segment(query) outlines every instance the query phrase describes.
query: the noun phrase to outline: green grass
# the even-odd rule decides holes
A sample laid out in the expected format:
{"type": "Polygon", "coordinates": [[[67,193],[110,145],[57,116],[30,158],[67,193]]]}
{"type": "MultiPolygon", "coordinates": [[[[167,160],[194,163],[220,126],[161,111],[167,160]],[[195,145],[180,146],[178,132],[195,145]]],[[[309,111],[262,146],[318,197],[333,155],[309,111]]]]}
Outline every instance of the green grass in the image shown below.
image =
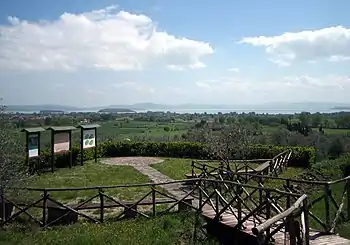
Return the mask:
{"type": "Polygon", "coordinates": [[[57,227],[46,230],[35,230],[37,231],[13,229],[9,231],[0,231],[0,244],[3,245],[55,245],[96,245],[100,244],[107,245],[136,245],[140,244],[147,245],[170,245],[179,244],[183,245],[192,244],[192,240],[194,225],[194,215],[186,213],[181,213],[163,216],[152,219],[144,219],[105,223],[100,225],[94,224],[77,224],[70,226],[57,227]]]}
{"type": "MultiPolygon", "coordinates": [[[[172,178],[177,180],[184,179],[186,174],[190,174],[192,170],[191,163],[193,159],[185,159],[167,158],[161,163],[152,165],[152,167],[166,175],[172,178]]],[[[215,162],[207,162],[206,164],[214,167],[219,166],[219,162],[217,161],[215,162]]],[[[248,164],[253,168],[257,166],[257,164],[253,163],[248,164]]],[[[195,170],[198,174],[201,170],[195,170]]],[[[208,171],[212,170],[208,166],[208,171]]]]}
{"type": "MultiPolygon", "coordinates": [[[[46,173],[32,178],[27,186],[36,187],[56,188],[73,187],[109,186],[113,185],[130,184],[145,183],[150,182],[149,178],[136,170],[130,166],[114,166],[90,161],[83,166],[76,166],[71,169],[67,168],[58,169],[53,173],[46,173]]],[[[133,187],[131,188],[122,188],[106,189],[105,193],[109,195],[116,196],[123,200],[132,200],[145,194],[151,189],[148,187],[133,187]]],[[[50,194],[61,201],[72,201],[79,198],[82,199],[92,196],[98,193],[98,190],[84,190],[82,191],[74,191],[52,192],[50,194]]],[[[43,193],[36,193],[36,196],[43,193]]]]}
{"type": "Polygon", "coordinates": [[[192,159],[184,159],[166,158],[168,159],[164,159],[164,162],[157,164],[152,165],[152,167],[166,175],[173,179],[185,179],[185,174],[191,173],[191,163],[192,159]]]}
{"type": "MultiPolygon", "coordinates": [[[[325,134],[330,135],[350,135],[350,129],[335,129],[327,128],[323,128],[323,129],[325,133],[325,134]]],[[[312,128],[313,131],[317,131],[320,129],[316,128],[312,128]]]]}
{"type": "MultiPolygon", "coordinates": [[[[284,178],[288,178],[292,179],[297,177],[299,175],[305,170],[301,168],[289,167],[287,167],[284,172],[279,175],[278,177],[284,178]]],[[[284,180],[274,179],[270,179],[264,183],[264,187],[275,188],[282,190],[284,190],[283,185],[284,184],[286,184],[284,180]]]]}

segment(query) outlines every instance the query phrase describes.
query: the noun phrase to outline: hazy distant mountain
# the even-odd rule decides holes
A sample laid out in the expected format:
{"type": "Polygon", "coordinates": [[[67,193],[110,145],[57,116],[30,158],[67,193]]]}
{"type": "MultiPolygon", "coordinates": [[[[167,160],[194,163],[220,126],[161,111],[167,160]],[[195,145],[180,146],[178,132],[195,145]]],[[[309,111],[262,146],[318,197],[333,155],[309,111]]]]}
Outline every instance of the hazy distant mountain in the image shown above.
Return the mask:
{"type": "Polygon", "coordinates": [[[165,104],[145,103],[138,103],[130,105],[119,105],[107,106],[112,107],[125,108],[137,110],[148,110],[185,109],[241,109],[271,109],[276,110],[280,109],[291,110],[326,110],[331,109],[335,107],[349,107],[349,104],[340,103],[322,102],[298,102],[294,103],[282,102],[271,102],[273,103],[253,104],[200,104],[187,104],[169,105],[165,104]]]}
{"type": "Polygon", "coordinates": [[[76,110],[79,108],[77,107],[72,106],[56,105],[6,105],[6,110],[9,111],[20,111],[24,112],[49,110],[66,111],[71,111],[76,110]]]}
{"type": "Polygon", "coordinates": [[[323,102],[298,102],[294,103],[282,102],[277,102],[258,104],[235,104],[190,104],[192,103],[184,104],[173,105],[163,104],[149,103],[138,103],[126,105],[114,105],[94,107],[80,107],[60,105],[7,105],[7,111],[20,111],[25,112],[47,110],[76,111],[97,111],[101,109],[108,108],[116,108],[134,110],[172,110],[179,109],[177,110],[185,109],[192,110],[197,109],[201,110],[206,109],[213,109],[252,110],[280,110],[317,111],[330,110],[332,109],[337,110],[341,110],[341,108],[350,108],[350,104],[341,103],[323,102]]]}

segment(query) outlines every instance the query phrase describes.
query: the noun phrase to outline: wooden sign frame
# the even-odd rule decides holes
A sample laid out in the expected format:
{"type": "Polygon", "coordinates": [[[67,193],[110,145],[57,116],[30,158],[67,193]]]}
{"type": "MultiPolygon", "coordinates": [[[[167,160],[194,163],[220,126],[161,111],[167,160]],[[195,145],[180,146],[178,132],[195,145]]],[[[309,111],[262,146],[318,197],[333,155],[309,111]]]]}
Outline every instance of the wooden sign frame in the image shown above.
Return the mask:
{"type": "Polygon", "coordinates": [[[30,165],[29,168],[30,171],[35,171],[36,169],[36,167],[39,166],[40,162],[40,154],[41,148],[40,146],[41,142],[40,138],[41,136],[41,132],[45,131],[45,129],[41,127],[36,127],[34,128],[25,128],[20,131],[25,133],[25,137],[26,141],[25,145],[26,157],[26,164],[29,165],[30,154],[29,151],[30,151],[29,146],[29,140],[30,136],[34,136],[38,137],[38,142],[37,140],[38,148],[38,154],[37,156],[33,156],[33,158],[37,158],[37,165],[38,166],[33,166],[33,169],[30,165]]]}
{"type": "Polygon", "coordinates": [[[81,152],[80,161],[80,163],[83,167],[84,161],[84,131],[89,130],[94,130],[95,140],[95,145],[92,147],[90,148],[94,148],[94,154],[95,164],[97,161],[97,148],[98,144],[97,135],[97,128],[101,126],[98,124],[92,124],[88,125],[81,125],[77,127],[80,128],[81,132],[80,148],[81,152]]]}
{"type": "Polygon", "coordinates": [[[76,127],[70,126],[51,126],[53,127],[49,127],[48,130],[51,130],[51,172],[54,172],[55,154],[54,150],[55,142],[55,136],[60,133],[68,133],[69,137],[69,150],[68,148],[69,156],[69,168],[73,167],[72,166],[72,131],[76,129],[76,127]]]}

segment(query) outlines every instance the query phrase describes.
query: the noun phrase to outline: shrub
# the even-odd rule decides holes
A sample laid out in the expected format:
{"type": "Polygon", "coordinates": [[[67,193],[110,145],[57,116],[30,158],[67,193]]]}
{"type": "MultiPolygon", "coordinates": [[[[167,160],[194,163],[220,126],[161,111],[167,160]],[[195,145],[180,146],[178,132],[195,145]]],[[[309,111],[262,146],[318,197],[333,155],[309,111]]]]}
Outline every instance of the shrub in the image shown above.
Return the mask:
{"type": "MultiPolygon", "coordinates": [[[[183,158],[206,159],[208,158],[208,152],[206,152],[206,148],[202,143],[184,142],[131,142],[129,141],[117,142],[108,141],[98,144],[97,153],[97,158],[106,157],[139,156],[149,156],[166,157],[183,158]]],[[[312,147],[299,147],[285,146],[263,145],[252,145],[250,148],[249,155],[245,157],[248,159],[269,159],[284,151],[289,149],[293,151],[290,161],[290,166],[303,167],[310,167],[315,161],[315,149],[312,147]]],[[[65,153],[55,155],[55,167],[61,168],[62,167],[69,167],[69,153],[65,153]]],[[[72,166],[80,164],[81,153],[79,145],[72,146],[72,166]]],[[[94,149],[86,149],[84,152],[84,161],[90,160],[94,159],[94,149]]],[[[51,161],[51,154],[49,150],[45,150],[41,152],[42,159],[49,164],[51,161]]]]}

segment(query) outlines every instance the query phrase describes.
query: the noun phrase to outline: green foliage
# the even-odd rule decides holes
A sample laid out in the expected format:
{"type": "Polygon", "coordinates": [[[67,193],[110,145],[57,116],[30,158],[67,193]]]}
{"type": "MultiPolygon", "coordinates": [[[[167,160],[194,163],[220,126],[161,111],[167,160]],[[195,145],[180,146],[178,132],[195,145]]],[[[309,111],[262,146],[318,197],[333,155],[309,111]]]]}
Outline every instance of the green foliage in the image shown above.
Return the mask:
{"type": "MultiPolygon", "coordinates": [[[[204,159],[208,159],[207,147],[201,143],[185,142],[148,142],[122,141],[116,142],[108,141],[99,144],[97,150],[97,158],[106,157],[137,156],[149,156],[166,157],[183,158],[204,159]]],[[[315,161],[315,149],[312,147],[275,146],[271,145],[252,145],[246,159],[259,159],[271,158],[284,151],[289,149],[293,151],[289,166],[304,167],[310,167],[315,161]]],[[[67,167],[69,164],[69,154],[65,153],[63,154],[55,155],[55,167],[67,167]]],[[[72,153],[73,165],[79,164],[81,155],[79,146],[73,146],[72,153]]],[[[89,149],[84,151],[84,161],[94,159],[94,149],[89,149]]],[[[51,157],[49,151],[43,151],[42,155],[44,162],[50,163],[51,157]]]]}
{"type": "MultiPolygon", "coordinates": [[[[115,222],[107,222],[100,225],[85,223],[75,224],[71,226],[66,226],[56,227],[46,230],[15,229],[4,231],[0,231],[0,244],[13,245],[47,245],[45,244],[56,245],[66,244],[75,245],[94,245],[101,244],[110,245],[114,244],[125,245],[134,245],[138,244],[149,245],[154,245],[193,244],[193,230],[194,226],[193,221],[195,218],[193,213],[181,213],[179,214],[167,215],[151,219],[139,218],[136,220],[127,220],[115,222]]],[[[200,244],[210,244],[206,242],[200,244]]]]}

